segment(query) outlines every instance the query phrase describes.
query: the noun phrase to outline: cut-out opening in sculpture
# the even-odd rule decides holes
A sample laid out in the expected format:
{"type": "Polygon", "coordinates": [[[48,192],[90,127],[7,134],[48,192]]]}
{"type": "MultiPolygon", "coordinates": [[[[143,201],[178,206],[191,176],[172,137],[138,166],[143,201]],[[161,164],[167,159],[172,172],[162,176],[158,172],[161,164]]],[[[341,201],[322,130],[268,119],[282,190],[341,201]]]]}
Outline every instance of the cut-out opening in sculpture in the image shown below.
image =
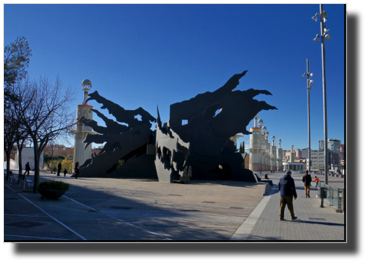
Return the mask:
{"type": "Polygon", "coordinates": [[[138,114],[134,116],[134,118],[140,121],[142,121],[142,116],[138,114]]]}
{"type": "Polygon", "coordinates": [[[188,123],[188,119],[182,119],[182,125],[187,125],[188,123]]]}
{"type": "Polygon", "coordinates": [[[219,114],[220,114],[223,109],[224,108],[220,108],[216,110],[214,117],[215,117],[219,114]]]}
{"type": "Polygon", "coordinates": [[[171,154],[170,150],[164,147],[163,148],[163,157],[162,155],[161,161],[164,165],[164,168],[168,170],[171,169],[172,165],[171,164],[171,154]]]}

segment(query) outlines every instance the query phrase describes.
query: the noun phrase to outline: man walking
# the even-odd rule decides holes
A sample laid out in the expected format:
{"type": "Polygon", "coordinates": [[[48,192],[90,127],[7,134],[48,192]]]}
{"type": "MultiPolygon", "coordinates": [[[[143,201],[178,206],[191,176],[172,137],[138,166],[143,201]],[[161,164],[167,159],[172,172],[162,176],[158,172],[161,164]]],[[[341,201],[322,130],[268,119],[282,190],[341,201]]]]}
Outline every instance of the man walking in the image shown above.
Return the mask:
{"type": "Polygon", "coordinates": [[[75,177],[77,180],[79,173],[79,162],[76,162],[75,169],[75,177]]]}
{"type": "Polygon", "coordinates": [[[310,175],[308,174],[308,170],[306,170],[306,174],[303,176],[302,181],[304,182],[305,194],[306,198],[309,197],[310,199],[310,188],[312,179],[310,175]]]}
{"type": "Polygon", "coordinates": [[[24,175],[26,175],[26,172],[29,177],[30,167],[29,162],[27,162],[25,168],[26,171],[25,171],[24,175]]]}
{"type": "Polygon", "coordinates": [[[286,175],[281,178],[278,184],[278,186],[280,193],[281,198],[280,199],[280,220],[284,220],[284,214],[285,206],[287,205],[289,211],[291,216],[292,221],[293,220],[297,219],[297,218],[294,213],[293,204],[293,196],[295,200],[296,198],[297,200],[297,195],[294,180],[291,176],[292,173],[289,169],[286,173],[286,175]]]}
{"type": "Polygon", "coordinates": [[[60,171],[61,173],[62,166],[61,161],[58,165],[57,176],[60,176],[60,171]]]}

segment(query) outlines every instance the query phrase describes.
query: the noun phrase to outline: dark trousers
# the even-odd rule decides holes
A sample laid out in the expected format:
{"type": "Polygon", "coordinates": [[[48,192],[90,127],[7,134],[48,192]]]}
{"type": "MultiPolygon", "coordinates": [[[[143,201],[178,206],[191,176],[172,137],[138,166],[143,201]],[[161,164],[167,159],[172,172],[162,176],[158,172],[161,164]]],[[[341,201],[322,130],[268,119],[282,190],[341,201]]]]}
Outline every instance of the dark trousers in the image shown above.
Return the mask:
{"type": "Polygon", "coordinates": [[[290,213],[292,219],[295,216],[293,206],[293,197],[291,196],[281,196],[280,201],[280,218],[284,218],[284,212],[286,204],[290,213]]]}
{"type": "Polygon", "coordinates": [[[304,185],[305,191],[305,196],[307,197],[308,196],[309,198],[310,194],[310,187],[312,186],[308,185],[304,185]]]}

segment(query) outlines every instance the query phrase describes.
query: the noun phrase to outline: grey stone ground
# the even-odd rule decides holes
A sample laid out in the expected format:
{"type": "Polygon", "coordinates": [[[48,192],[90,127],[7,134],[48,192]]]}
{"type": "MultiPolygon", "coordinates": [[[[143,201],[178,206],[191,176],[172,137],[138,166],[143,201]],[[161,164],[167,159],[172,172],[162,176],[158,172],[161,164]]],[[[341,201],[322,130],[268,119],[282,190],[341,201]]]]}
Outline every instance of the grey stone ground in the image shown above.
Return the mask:
{"type": "MultiPolygon", "coordinates": [[[[330,207],[320,208],[320,200],[315,198],[316,190],[311,190],[311,199],[305,199],[300,175],[295,174],[298,197],[294,204],[296,214],[300,220],[280,222],[278,218],[279,202],[278,193],[275,189],[277,181],[284,173],[276,173],[269,175],[274,183],[274,191],[267,196],[263,196],[264,184],[228,181],[192,181],[188,184],[168,184],[146,179],[113,179],[57,177],[51,174],[41,173],[41,180],[60,180],[70,183],[70,190],[57,201],[42,199],[39,193],[25,192],[14,182],[5,181],[4,194],[4,238],[5,242],[20,241],[164,241],[239,241],[252,240],[256,241],[299,240],[344,240],[344,213],[335,213],[335,208],[330,207]]],[[[285,218],[289,219],[289,214],[286,210],[285,218]]],[[[27,186],[26,191],[32,188],[27,186]]]]}

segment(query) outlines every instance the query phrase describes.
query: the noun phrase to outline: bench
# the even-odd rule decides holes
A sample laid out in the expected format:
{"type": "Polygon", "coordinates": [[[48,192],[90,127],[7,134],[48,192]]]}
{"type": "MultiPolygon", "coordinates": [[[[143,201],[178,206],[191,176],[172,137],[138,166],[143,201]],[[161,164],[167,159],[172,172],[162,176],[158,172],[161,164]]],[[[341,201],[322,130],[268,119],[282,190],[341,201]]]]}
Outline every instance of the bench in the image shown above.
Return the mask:
{"type": "Polygon", "coordinates": [[[33,179],[29,178],[28,177],[27,179],[25,175],[20,175],[19,185],[21,185],[23,182],[23,189],[25,189],[27,183],[27,187],[28,186],[33,183],[33,179]]]}
{"type": "MultiPolygon", "coordinates": [[[[14,179],[15,181],[16,179],[16,178],[12,171],[9,171],[9,179],[12,183],[14,179]]],[[[7,178],[7,174],[5,174],[5,178],[7,178]]]]}

